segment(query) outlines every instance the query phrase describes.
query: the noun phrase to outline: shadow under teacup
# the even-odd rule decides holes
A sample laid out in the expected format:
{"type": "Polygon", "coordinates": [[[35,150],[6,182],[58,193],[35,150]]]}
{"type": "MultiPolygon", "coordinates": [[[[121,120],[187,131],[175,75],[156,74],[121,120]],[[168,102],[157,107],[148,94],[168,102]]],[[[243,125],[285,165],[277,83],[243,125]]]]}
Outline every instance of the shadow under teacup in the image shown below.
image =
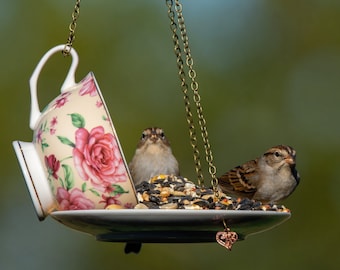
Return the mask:
{"type": "Polygon", "coordinates": [[[13,145],[39,219],[44,219],[51,211],[64,210],[77,210],[104,209],[109,205],[118,205],[124,208],[133,208],[137,202],[134,186],[114,127],[107,108],[93,73],[89,73],[80,83],[75,83],[75,72],[78,62],[78,56],[74,49],[71,50],[72,62],[70,69],[61,89],[61,94],[46,106],[44,110],[40,112],[37,97],[37,82],[41,69],[50,57],[55,53],[63,50],[66,45],[59,45],[48,51],[40,61],[30,79],[31,105],[30,128],[34,131],[33,143],[14,141],[13,145]]]}

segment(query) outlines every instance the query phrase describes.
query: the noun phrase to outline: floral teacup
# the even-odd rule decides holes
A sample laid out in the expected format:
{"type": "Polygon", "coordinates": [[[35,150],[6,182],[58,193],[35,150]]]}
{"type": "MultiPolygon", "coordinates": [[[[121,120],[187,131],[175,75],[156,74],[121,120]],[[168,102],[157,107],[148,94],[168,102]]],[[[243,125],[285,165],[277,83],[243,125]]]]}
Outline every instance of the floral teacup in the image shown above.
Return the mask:
{"type": "Polygon", "coordinates": [[[62,210],[78,210],[103,209],[112,204],[118,205],[124,208],[133,208],[136,203],[136,195],[121,147],[107,108],[93,73],[89,73],[81,82],[75,83],[74,76],[78,61],[78,56],[74,49],[71,50],[72,62],[70,69],[61,89],[61,94],[49,104],[40,112],[37,100],[37,81],[42,68],[50,56],[65,49],[63,44],[51,49],[43,56],[30,79],[31,101],[31,108],[30,127],[34,132],[33,143],[14,141],[13,144],[33,202],[39,218],[44,219],[51,211],[62,210]]]}

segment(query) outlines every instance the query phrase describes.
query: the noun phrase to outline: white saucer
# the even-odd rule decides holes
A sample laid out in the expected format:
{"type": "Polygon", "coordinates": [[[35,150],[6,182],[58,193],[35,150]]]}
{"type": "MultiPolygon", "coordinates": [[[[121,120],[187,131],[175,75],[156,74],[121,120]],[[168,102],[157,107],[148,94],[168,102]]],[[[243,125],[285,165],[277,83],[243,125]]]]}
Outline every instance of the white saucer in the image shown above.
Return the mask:
{"type": "Polygon", "coordinates": [[[223,219],[231,230],[237,232],[240,240],[251,234],[259,233],[277,226],[290,218],[291,214],[287,212],[263,211],[233,210],[178,210],[174,209],[170,210],[150,209],[123,209],[119,210],[87,210],[57,211],[49,214],[55,219],[61,223],[73,229],[93,235],[100,241],[119,242],[169,243],[184,243],[215,242],[215,236],[217,232],[224,230],[223,219]]]}

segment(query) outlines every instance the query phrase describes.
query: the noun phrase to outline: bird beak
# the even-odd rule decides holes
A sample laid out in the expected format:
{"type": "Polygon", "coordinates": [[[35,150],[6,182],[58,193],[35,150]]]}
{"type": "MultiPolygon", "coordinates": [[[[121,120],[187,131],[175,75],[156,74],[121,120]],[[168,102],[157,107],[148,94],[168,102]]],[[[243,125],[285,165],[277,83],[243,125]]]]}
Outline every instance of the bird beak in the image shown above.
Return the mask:
{"type": "Polygon", "coordinates": [[[153,143],[154,141],[154,143],[158,140],[158,136],[156,134],[152,134],[150,138],[153,143]]]}
{"type": "Polygon", "coordinates": [[[291,157],[287,158],[284,160],[290,165],[295,165],[295,160],[291,157]]]}

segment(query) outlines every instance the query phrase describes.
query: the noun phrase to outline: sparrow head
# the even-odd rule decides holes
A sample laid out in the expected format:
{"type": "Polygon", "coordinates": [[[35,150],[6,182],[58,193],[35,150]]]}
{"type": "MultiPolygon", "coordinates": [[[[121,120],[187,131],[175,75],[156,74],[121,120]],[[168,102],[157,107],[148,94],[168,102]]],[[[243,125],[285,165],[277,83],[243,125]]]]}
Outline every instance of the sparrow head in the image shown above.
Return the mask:
{"type": "Polygon", "coordinates": [[[267,150],[264,154],[265,159],[267,164],[273,167],[275,167],[279,169],[285,166],[290,166],[288,167],[294,168],[296,164],[296,152],[292,147],[283,145],[278,145],[267,150]]]}
{"type": "Polygon", "coordinates": [[[146,148],[149,146],[156,146],[156,145],[160,146],[164,145],[163,146],[169,147],[170,145],[166,137],[165,136],[163,129],[156,127],[152,127],[144,130],[141,137],[137,147],[140,148],[144,147],[146,148]]]}

